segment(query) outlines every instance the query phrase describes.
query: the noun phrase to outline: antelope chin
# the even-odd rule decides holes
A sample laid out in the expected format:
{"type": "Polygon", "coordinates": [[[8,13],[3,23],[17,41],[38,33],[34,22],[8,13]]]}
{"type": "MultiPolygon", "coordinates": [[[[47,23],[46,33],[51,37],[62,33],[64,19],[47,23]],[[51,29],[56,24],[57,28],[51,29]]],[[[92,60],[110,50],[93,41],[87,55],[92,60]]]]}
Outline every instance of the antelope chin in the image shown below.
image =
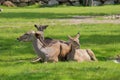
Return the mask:
{"type": "Polygon", "coordinates": [[[18,41],[22,41],[18,38],[17,39],[18,41]]]}

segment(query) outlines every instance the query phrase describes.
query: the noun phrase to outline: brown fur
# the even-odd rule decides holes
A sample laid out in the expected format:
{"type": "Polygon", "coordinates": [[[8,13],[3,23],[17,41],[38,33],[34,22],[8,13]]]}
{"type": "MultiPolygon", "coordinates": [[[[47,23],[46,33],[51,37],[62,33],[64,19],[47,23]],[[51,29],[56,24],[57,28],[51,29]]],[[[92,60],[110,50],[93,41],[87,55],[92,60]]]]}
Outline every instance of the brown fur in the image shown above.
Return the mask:
{"type": "MultiPolygon", "coordinates": [[[[96,56],[95,58],[94,52],[90,49],[77,49],[73,47],[72,46],[72,51],[67,55],[67,59],[68,61],[73,60],[78,62],[89,61],[97,61],[96,56]]],[[[73,46],[75,44],[71,42],[73,46]]],[[[71,39],[71,41],[72,41],[72,40],[71,39]]]]}
{"type": "Polygon", "coordinates": [[[68,35],[69,41],[68,42],[62,41],[61,44],[61,52],[59,56],[59,59],[62,61],[66,61],[67,59],[67,55],[72,52],[72,49],[75,48],[76,49],[80,47],[79,39],[80,35],[79,32],[77,35],[73,37],[69,36],[68,35]]]}
{"type": "Polygon", "coordinates": [[[78,62],[89,61],[97,61],[96,56],[95,58],[94,52],[90,49],[83,49],[75,48],[75,44],[76,45],[80,42],[75,40],[76,39],[78,39],[80,35],[75,35],[77,36],[73,38],[69,36],[68,36],[70,40],[70,42],[72,45],[72,50],[71,48],[72,51],[68,54],[67,55],[67,59],[68,61],[73,60],[78,62]]]}
{"type": "Polygon", "coordinates": [[[90,53],[92,52],[93,52],[93,51],[89,49],[89,51],[86,49],[74,49],[72,52],[67,55],[67,60],[69,61],[73,60],[74,61],[80,62],[87,61],[97,61],[96,57],[95,57],[94,53],[90,53]]]}
{"type": "MultiPolygon", "coordinates": [[[[79,32],[75,37],[71,38],[73,37],[69,36],[69,41],[68,42],[60,40],[57,40],[49,38],[45,38],[44,41],[45,41],[47,45],[52,44],[57,41],[59,41],[61,46],[60,49],[61,50],[59,56],[59,60],[61,61],[65,61],[67,57],[67,54],[70,53],[72,48],[71,47],[71,43],[74,43],[73,47],[78,48],[80,47],[79,39],[80,35],[79,32]]],[[[43,32],[44,29],[45,29],[47,28],[44,26],[40,26],[36,25],[35,27],[36,27],[38,31],[43,32]],[[45,28],[44,28],[44,27],[45,27],[45,28]]],[[[47,24],[47,26],[48,26],[48,25],[47,24]]]]}
{"type": "Polygon", "coordinates": [[[91,59],[91,60],[96,61],[97,61],[97,57],[96,59],[94,52],[90,49],[86,49],[87,52],[91,59]]]}

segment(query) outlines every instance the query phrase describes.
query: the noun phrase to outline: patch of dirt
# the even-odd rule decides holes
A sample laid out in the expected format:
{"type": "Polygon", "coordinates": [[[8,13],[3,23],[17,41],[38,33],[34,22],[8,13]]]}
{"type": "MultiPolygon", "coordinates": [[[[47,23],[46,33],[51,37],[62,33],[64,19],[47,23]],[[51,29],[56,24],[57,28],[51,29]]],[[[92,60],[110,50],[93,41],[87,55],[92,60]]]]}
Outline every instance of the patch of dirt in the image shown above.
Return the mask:
{"type": "Polygon", "coordinates": [[[74,16],[73,18],[65,19],[57,19],[57,20],[62,22],[66,22],[66,24],[77,24],[86,23],[91,24],[104,23],[109,23],[116,24],[120,24],[120,16],[114,16],[114,19],[113,16],[74,16]],[[98,20],[97,18],[102,18],[98,20]]]}

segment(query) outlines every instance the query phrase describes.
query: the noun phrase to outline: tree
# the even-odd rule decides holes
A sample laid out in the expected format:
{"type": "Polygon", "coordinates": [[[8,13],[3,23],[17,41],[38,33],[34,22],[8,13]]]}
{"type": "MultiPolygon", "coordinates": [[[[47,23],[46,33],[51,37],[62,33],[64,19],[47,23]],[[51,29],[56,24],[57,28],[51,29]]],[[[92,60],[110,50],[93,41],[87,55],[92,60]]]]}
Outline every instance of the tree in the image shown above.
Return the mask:
{"type": "Polygon", "coordinates": [[[81,0],[83,1],[83,5],[86,6],[93,6],[93,0],[81,0]]]}

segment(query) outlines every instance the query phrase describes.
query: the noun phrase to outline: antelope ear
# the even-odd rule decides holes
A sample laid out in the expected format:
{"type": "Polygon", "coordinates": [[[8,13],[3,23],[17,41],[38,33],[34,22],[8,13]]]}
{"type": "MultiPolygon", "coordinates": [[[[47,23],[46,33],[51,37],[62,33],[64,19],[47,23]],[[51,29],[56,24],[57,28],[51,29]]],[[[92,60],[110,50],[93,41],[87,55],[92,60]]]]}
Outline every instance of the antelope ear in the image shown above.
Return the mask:
{"type": "Polygon", "coordinates": [[[47,25],[45,25],[44,28],[45,29],[49,26],[47,25]]]}
{"type": "Polygon", "coordinates": [[[37,32],[35,32],[35,36],[36,38],[40,38],[41,34],[37,32]]]}
{"type": "Polygon", "coordinates": [[[80,37],[80,33],[78,32],[76,36],[76,38],[79,38],[80,37]]]}
{"type": "Polygon", "coordinates": [[[73,39],[72,38],[69,34],[68,37],[69,39],[73,39]]]}
{"type": "Polygon", "coordinates": [[[38,25],[35,24],[34,27],[38,29],[38,25]]]}

